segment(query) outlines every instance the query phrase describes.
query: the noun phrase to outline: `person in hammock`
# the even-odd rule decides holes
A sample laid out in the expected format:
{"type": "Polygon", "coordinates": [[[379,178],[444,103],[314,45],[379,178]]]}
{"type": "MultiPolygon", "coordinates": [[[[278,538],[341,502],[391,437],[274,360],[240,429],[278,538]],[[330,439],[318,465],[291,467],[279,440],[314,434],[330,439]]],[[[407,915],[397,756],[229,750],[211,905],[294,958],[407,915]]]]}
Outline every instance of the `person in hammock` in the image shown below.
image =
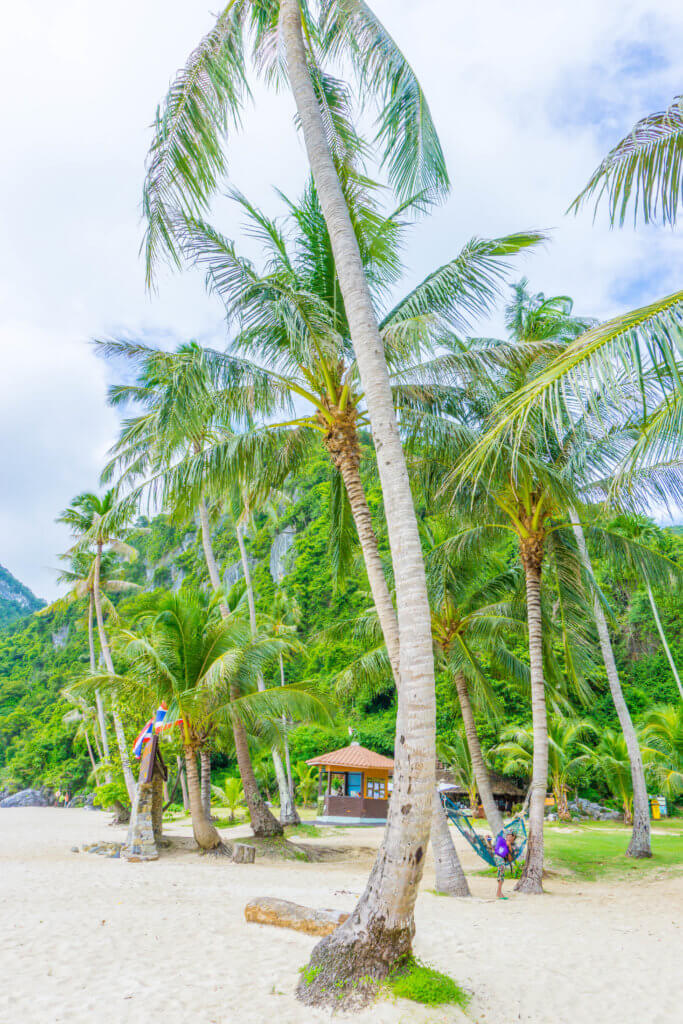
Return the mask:
{"type": "Polygon", "coordinates": [[[495,844],[491,836],[488,836],[485,841],[490,851],[494,858],[497,869],[497,887],[496,898],[503,898],[503,886],[506,866],[513,863],[515,859],[516,843],[516,835],[512,832],[507,833],[502,832],[496,837],[495,844]]]}

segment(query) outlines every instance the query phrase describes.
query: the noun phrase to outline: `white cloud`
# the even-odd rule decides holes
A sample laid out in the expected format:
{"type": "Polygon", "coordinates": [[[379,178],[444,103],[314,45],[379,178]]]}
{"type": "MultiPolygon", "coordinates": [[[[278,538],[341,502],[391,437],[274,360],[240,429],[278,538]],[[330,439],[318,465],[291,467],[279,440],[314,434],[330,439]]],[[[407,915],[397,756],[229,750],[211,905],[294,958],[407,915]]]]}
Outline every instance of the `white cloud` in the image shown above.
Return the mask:
{"type": "MultiPolygon", "coordinates": [[[[165,277],[156,298],[145,295],[140,257],[139,201],[149,122],[174,70],[213,21],[207,5],[170,0],[120,1],[114,10],[83,0],[28,0],[5,13],[0,49],[0,101],[4,148],[0,169],[0,436],[3,440],[0,513],[0,561],[41,595],[51,596],[55,589],[50,569],[67,540],[52,521],[78,490],[95,487],[102,456],[117,427],[105,403],[106,371],[88,348],[88,338],[123,331],[173,337],[220,337],[220,314],[194,275],[165,277]]],[[[574,220],[563,213],[605,151],[639,117],[668,103],[683,84],[677,77],[683,32],[683,8],[675,1],[610,0],[549,4],[543,0],[493,1],[476,5],[440,0],[375,0],[374,6],[418,69],[442,137],[454,185],[448,204],[415,230],[407,257],[411,281],[450,257],[470,235],[494,235],[529,227],[554,228],[553,243],[521,266],[536,289],[573,294],[580,313],[604,316],[677,287],[676,236],[658,230],[609,232],[603,220],[593,227],[589,211],[574,220]]],[[[292,101],[256,90],[257,106],[245,115],[245,131],[231,142],[231,180],[253,199],[276,211],[272,185],[294,196],[304,183],[305,161],[291,124],[292,101]]],[[[236,214],[224,200],[215,212],[224,231],[238,231],[236,214]]]]}

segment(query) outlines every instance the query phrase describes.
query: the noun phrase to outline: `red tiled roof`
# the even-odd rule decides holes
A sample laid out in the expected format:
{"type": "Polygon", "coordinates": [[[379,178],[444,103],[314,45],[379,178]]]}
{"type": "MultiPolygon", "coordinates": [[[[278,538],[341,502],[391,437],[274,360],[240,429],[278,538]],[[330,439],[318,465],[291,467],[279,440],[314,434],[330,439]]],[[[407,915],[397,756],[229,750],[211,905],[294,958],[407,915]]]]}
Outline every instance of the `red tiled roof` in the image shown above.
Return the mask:
{"type": "Polygon", "coordinates": [[[394,760],[384,756],[368,749],[358,744],[353,744],[347,747],[332,751],[318,757],[307,760],[307,764],[313,766],[327,766],[343,768],[374,769],[392,770],[394,766],[394,760]]]}

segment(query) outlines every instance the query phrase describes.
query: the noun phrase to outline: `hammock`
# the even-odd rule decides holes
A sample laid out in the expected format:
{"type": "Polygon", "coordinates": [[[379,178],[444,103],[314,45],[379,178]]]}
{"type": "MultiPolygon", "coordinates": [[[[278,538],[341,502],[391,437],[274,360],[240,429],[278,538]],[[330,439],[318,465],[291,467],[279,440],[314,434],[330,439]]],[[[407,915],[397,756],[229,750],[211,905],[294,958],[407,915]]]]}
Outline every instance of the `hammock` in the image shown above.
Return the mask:
{"type": "MultiPolygon", "coordinates": [[[[465,814],[462,805],[454,803],[447,797],[441,793],[441,799],[446,813],[449,819],[456,827],[478,855],[487,863],[492,866],[496,866],[501,862],[501,858],[497,857],[484,840],[474,829],[469,816],[465,814]]],[[[514,837],[515,847],[513,862],[519,860],[524,853],[527,841],[527,833],[523,818],[517,815],[503,829],[503,834],[514,837]]]]}

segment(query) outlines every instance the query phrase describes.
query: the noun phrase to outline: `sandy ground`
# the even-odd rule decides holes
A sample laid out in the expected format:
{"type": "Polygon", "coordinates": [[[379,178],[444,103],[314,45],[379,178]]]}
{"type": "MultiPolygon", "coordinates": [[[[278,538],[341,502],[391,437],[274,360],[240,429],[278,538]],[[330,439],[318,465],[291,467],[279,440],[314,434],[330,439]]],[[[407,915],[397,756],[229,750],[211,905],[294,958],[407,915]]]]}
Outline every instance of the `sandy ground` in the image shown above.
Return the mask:
{"type": "MultiPolygon", "coordinates": [[[[108,826],[109,815],[81,810],[13,809],[0,812],[0,1024],[134,1024],[156,1020],[169,1024],[313,1024],[330,1020],[330,1013],[303,1007],[292,995],[299,971],[316,940],[303,934],[245,923],[242,909],[251,896],[273,895],[314,906],[351,909],[363,886],[381,830],[346,830],[323,843],[361,848],[352,858],[329,863],[263,862],[245,866],[178,852],[151,864],[132,864],[71,851],[73,845],[122,838],[125,830],[108,826]]],[[[432,895],[433,871],[429,862],[417,908],[415,954],[450,974],[474,994],[467,1018],[456,1009],[427,1009],[408,1002],[384,1000],[356,1016],[336,1015],[334,1020],[371,1024],[442,1024],[469,1020],[487,1024],[671,1024],[683,1018],[682,940],[683,878],[658,878],[621,885],[577,884],[551,877],[546,896],[492,901],[495,879],[471,877],[474,899],[456,901],[432,895]]],[[[466,869],[476,869],[480,862],[458,844],[466,869]]],[[[189,830],[171,825],[169,834],[190,835],[189,830]]]]}

